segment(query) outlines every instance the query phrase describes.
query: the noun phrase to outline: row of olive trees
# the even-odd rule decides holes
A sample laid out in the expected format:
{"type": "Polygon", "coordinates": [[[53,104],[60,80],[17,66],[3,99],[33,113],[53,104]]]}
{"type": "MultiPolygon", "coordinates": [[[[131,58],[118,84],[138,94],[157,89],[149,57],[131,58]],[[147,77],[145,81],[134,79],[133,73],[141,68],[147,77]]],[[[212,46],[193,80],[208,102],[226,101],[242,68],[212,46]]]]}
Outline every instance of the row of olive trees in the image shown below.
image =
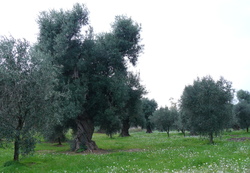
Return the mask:
{"type": "MultiPolygon", "coordinates": [[[[84,5],[76,4],[72,10],[42,12],[38,17],[39,32],[37,45],[31,47],[26,40],[19,40],[3,37],[0,41],[0,136],[0,142],[7,141],[14,141],[14,160],[18,160],[20,153],[26,154],[33,150],[35,142],[34,133],[41,132],[46,138],[61,138],[69,128],[73,129],[75,137],[73,148],[77,151],[85,149],[92,150],[99,148],[91,138],[97,125],[110,136],[118,132],[123,136],[129,136],[129,129],[131,125],[141,125],[147,129],[147,133],[151,133],[153,123],[160,130],[166,130],[168,134],[173,122],[183,132],[187,130],[202,134],[208,134],[212,143],[214,133],[219,133],[232,119],[232,107],[233,90],[230,83],[222,78],[218,81],[214,81],[210,76],[194,81],[193,85],[186,86],[183,93],[179,111],[176,106],[169,108],[161,108],[156,111],[157,102],[142,97],[146,89],[141,85],[139,75],[129,72],[128,68],[130,64],[135,66],[144,46],[140,44],[140,35],[141,27],[130,18],[123,16],[116,17],[110,32],[94,35],[92,27],[88,23],[88,10],[84,5]]],[[[238,118],[248,115],[249,92],[238,93],[240,100],[234,109],[238,118]]]]}
{"type": "Polygon", "coordinates": [[[180,102],[179,109],[177,109],[176,105],[172,105],[169,109],[168,107],[157,109],[151,117],[151,122],[155,125],[156,129],[161,131],[165,131],[169,134],[170,129],[176,129],[181,131],[185,136],[185,131],[190,131],[191,134],[196,134],[205,135],[209,136],[210,143],[214,143],[213,139],[214,135],[220,134],[222,130],[234,127],[235,125],[239,125],[242,128],[248,129],[250,125],[250,93],[246,91],[241,90],[237,92],[237,97],[239,101],[236,105],[233,104],[234,91],[232,88],[232,83],[221,78],[217,81],[214,80],[209,76],[201,78],[194,81],[193,85],[186,86],[181,97],[180,102]]]}
{"type": "Polygon", "coordinates": [[[34,148],[35,141],[34,134],[40,132],[47,137],[57,137],[59,140],[69,128],[73,129],[75,135],[74,144],[74,151],[85,149],[92,150],[98,149],[97,145],[92,139],[95,125],[101,127],[110,136],[120,130],[122,136],[127,136],[131,123],[135,124],[142,120],[142,116],[141,112],[142,108],[141,98],[145,91],[144,87],[140,83],[139,75],[129,72],[128,68],[130,64],[135,66],[139,55],[142,51],[143,47],[140,43],[140,36],[141,26],[128,17],[124,16],[117,16],[110,32],[94,35],[92,27],[88,23],[88,10],[84,5],[76,4],[72,10],[64,10],[44,12],[40,13],[38,20],[39,30],[38,41],[34,46],[30,46],[27,41],[3,37],[0,42],[0,136],[1,142],[6,141],[14,141],[14,160],[19,160],[19,153],[30,153],[34,148]],[[85,28],[86,32],[82,32],[85,28]]]}

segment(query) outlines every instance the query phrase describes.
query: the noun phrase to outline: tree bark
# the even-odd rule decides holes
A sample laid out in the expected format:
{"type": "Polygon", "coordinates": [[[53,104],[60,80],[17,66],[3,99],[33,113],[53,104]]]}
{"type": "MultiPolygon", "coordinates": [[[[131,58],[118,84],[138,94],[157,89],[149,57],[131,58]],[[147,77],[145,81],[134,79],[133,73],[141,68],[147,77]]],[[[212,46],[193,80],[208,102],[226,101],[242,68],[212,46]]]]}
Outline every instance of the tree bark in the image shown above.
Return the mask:
{"type": "Polygon", "coordinates": [[[91,151],[99,149],[98,148],[96,144],[92,139],[92,138],[94,131],[94,124],[92,120],[91,119],[80,116],[79,116],[76,121],[77,127],[77,131],[75,141],[75,151],[83,150],[87,150],[91,151]]]}
{"type": "Polygon", "coordinates": [[[170,137],[169,130],[170,132],[170,128],[168,127],[167,127],[167,133],[168,137],[170,137]]]}
{"type": "Polygon", "coordinates": [[[210,144],[214,144],[213,137],[213,133],[211,132],[210,131],[209,136],[210,144]]]}
{"type": "Polygon", "coordinates": [[[248,127],[246,128],[247,132],[249,132],[249,128],[248,127]]]}
{"type": "Polygon", "coordinates": [[[62,137],[58,137],[58,145],[62,145],[61,138],[62,137]]]}
{"type": "Polygon", "coordinates": [[[20,143],[19,144],[20,140],[20,136],[18,136],[20,135],[16,136],[16,138],[14,142],[14,161],[19,161],[19,157],[20,143]]]}
{"type": "Polygon", "coordinates": [[[185,138],[186,135],[185,132],[185,129],[181,129],[181,131],[185,138]]]}
{"type": "Polygon", "coordinates": [[[151,124],[149,121],[146,126],[146,133],[152,133],[151,124]]]}
{"type": "Polygon", "coordinates": [[[16,129],[17,131],[17,133],[15,137],[14,146],[14,161],[19,161],[20,147],[20,131],[22,130],[24,122],[23,121],[21,117],[19,117],[18,120],[18,124],[16,129]]]}
{"type": "Polygon", "coordinates": [[[126,119],[122,121],[122,130],[120,135],[121,137],[125,137],[130,136],[129,132],[130,124],[129,123],[129,119],[126,119]]]}

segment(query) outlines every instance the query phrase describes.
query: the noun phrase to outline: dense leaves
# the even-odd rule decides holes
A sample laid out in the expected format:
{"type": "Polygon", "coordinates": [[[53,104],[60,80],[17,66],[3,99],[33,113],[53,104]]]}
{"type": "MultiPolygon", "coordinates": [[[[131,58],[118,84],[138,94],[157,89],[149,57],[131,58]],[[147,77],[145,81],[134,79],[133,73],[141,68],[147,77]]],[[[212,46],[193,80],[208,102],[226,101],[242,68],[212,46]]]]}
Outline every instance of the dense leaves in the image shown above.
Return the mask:
{"type": "Polygon", "coordinates": [[[171,128],[174,124],[174,123],[178,116],[178,112],[176,108],[172,107],[170,109],[167,107],[163,108],[162,106],[161,108],[155,111],[152,117],[150,117],[150,121],[154,124],[157,130],[162,131],[166,131],[168,135],[168,137],[170,136],[169,133],[171,128]]]}
{"type": "Polygon", "coordinates": [[[48,52],[52,57],[52,63],[62,68],[62,72],[59,78],[60,86],[57,91],[70,93],[69,99],[65,99],[63,106],[64,110],[63,116],[64,122],[68,124],[67,118],[71,123],[74,118],[76,125],[73,125],[76,136],[75,150],[79,150],[81,146],[90,150],[97,149],[96,144],[92,141],[92,137],[94,130],[94,126],[99,126],[110,136],[118,131],[122,126],[121,124],[126,117],[134,116],[136,108],[143,92],[143,90],[139,83],[139,78],[133,77],[128,71],[129,64],[136,65],[137,59],[143,47],[140,43],[140,26],[131,19],[125,16],[119,16],[115,18],[115,22],[113,23],[111,32],[94,35],[93,30],[88,24],[88,11],[84,5],[76,4],[72,10],[64,11],[63,10],[57,11],[42,12],[39,17],[38,23],[40,29],[38,47],[44,52],[48,52]],[[86,32],[81,32],[84,28],[86,32]]]}
{"type": "Polygon", "coordinates": [[[190,130],[197,133],[204,135],[209,135],[211,144],[213,141],[213,134],[218,133],[226,127],[227,127],[227,124],[232,117],[231,108],[232,108],[231,101],[233,98],[233,94],[234,90],[232,88],[231,83],[222,78],[221,77],[219,81],[215,81],[209,76],[201,78],[199,78],[193,82],[193,85],[186,86],[181,97],[181,109],[184,114],[188,117],[188,122],[191,129],[190,130]]]}
{"type": "Polygon", "coordinates": [[[145,93],[145,90],[143,86],[141,86],[140,81],[140,79],[138,75],[134,75],[133,73],[128,73],[127,82],[126,81],[127,92],[126,90],[127,94],[128,100],[126,100],[124,107],[119,117],[120,117],[122,123],[122,127],[120,136],[124,137],[125,136],[129,136],[129,129],[132,123],[134,126],[141,125],[143,121],[142,109],[141,100],[142,95],[145,93]]]}
{"type": "Polygon", "coordinates": [[[47,125],[57,121],[57,117],[55,113],[57,103],[56,103],[58,95],[54,90],[54,88],[57,84],[56,75],[56,71],[49,61],[47,56],[36,50],[31,48],[29,44],[26,40],[16,40],[13,38],[2,37],[0,41],[0,120],[0,138],[16,142],[15,143],[15,149],[14,160],[18,160],[20,152],[25,154],[31,152],[34,148],[34,142],[33,135],[35,130],[42,129],[47,125]]]}
{"type": "Polygon", "coordinates": [[[157,106],[157,102],[153,99],[143,98],[142,101],[142,112],[145,118],[146,128],[146,133],[152,133],[152,125],[150,119],[150,118],[156,110],[158,105],[157,106]]]}
{"type": "Polygon", "coordinates": [[[234,107],[234,112],[238,121],[239,124],[241,128],[246,128],[248,133],[250,125],[250,93],[248,91],[240,90],[237,93],[237,97],[239,101],[234,107]]]}

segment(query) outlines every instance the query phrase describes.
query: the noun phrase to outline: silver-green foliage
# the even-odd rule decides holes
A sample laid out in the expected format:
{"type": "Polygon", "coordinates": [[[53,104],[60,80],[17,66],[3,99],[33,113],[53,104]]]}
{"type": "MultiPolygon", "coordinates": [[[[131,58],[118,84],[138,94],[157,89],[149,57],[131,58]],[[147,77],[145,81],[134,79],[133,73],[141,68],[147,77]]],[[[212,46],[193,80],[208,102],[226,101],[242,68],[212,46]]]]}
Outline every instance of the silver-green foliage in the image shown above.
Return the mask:
{"type": "MultiPolygon", "coordinates": [[[[94,35],[93,30],[88,23],[88,11],[85,5],[81,4],[75,4],[72,10],[52,10],[48,12],[42,12],[39,16],[38,21],[40,32],[38,38],[38,47],[44,52],[48,52],[52,57],[52,62],[62,68],[59,78],[60,84],[58,91],[62,93],[66,91],[70,93],[68,99],[63,103],[64,127],[68,121],[73,120],[71,124],[76,132],[76,144],[80,141],[86,145],[90,144],[94,147],[88,147],[88,149],[97,148],[91,140],[94,129],[94,125],[100,126],[104,130],[110,135],[117,132],[120,128],[120,115],[127,117],[127,112],[135,109],[134,105],[130,105],[130,100],[134,100],[135,95],[142,93],[141,87],[136,84],[130,85],[128,66],[131,64],[136,65],[137,59],[143,47],[140,43],[140,35],[141,27],[130,18],[123,16],[116,17],[111,32],[94,35]],[[87,26],[90,29],[82,32],[87,26]]],[[[140,95],[139,95],[136,99],[139,103],[140,95]]]]}
{"type": "Polygon", "coordinates": [[[185,115],[188,121],[189,126],[191,131],[204,135],[209,135],[211,144],[213,141],[213,134],[218,133],[222,130],[227,127],[228,124],[232,118],[232,106],[231,102],[233,98],[233,91],[231,82],[227,81],[223,78],[220,78],[217,82],[209,76],[206,77],[198,78],[193,83],[193,85],[186,86],[181,97],[181,110],[185,115]]]}
{"type": "Polygon", "coordinates": [[[54,91],[54,87],[58,81],[55,80],[56,72],[51,64],[47,60],[48,57],[32,48],[26,40],[17,40],[13,38],[2,37],[0,40],[0,111],[0,138],[4,139],[3,141],[9,140],[10,141],[15,141],[15,156],[14,160],[18,160],[19,148],[23,154],[27,154],[33,150],[35,141],[32,137],[35,131],[42,128],[56,119],[56,115],[54,114],[55,108],[54,104],[57,99],[54,91]]]}
{"type": "Polygon", "coordinates": [[[174,125],[174,123],[178,117],[178,112],[176,108],[177,107],[171,107],[170,109],[167,107],[161,107],[161,108],[157,110],[154,112],[152,117],[150,117],[151,122],[155,125],[157,130],[164,131],[166,131],[169,137],[170,128],[174,125]]]}

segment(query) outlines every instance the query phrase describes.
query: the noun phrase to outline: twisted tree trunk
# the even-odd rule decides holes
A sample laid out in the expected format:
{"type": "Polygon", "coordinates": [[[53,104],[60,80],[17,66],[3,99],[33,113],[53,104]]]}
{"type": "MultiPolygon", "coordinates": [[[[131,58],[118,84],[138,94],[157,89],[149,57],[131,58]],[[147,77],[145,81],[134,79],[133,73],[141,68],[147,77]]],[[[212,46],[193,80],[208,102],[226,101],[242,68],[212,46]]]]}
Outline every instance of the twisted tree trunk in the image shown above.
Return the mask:
{"type": "Polygon", "coordinates": [[[92,120],[88,118],[82,116],[78,116],[77,120],[76,121],[77,127],[77,131],[75,141],[75,151],[83,150],[87,150],[91,151],[99,149],[98,148],[96,144],[92,139],[92,138],[94,131],[94,124],[92,120]]]}
{"type": "Polygon", "coordinates": [[[181,131],[185,138],[186,134],[185,133],[185,129],[183,128],[182,127],[181,131]]]}
{"type": "Polygon", "coordinates": [[[209,138],[210,144],[214,144],[213,137],[213,133],[211,131],[209,134],[209,138]]]}
{"type": "Polygon", "coordinates": [[[150,122],[147,122],[146,127],[146,133],[154,133],[152,132],[151,123],[150,122]]]}
{"type": "Polygon", "coordinates": [[[130,136],[129,131],[130,125],[128,117],[127,119],[123,120],[122,123],[122,130],[120,136],[123,137],[130,136]]]}
{"type": "Polygon", "coordinates": [[[62,138],[58,137],[58,145],[62,145],[61,139],[62,138]]]}

